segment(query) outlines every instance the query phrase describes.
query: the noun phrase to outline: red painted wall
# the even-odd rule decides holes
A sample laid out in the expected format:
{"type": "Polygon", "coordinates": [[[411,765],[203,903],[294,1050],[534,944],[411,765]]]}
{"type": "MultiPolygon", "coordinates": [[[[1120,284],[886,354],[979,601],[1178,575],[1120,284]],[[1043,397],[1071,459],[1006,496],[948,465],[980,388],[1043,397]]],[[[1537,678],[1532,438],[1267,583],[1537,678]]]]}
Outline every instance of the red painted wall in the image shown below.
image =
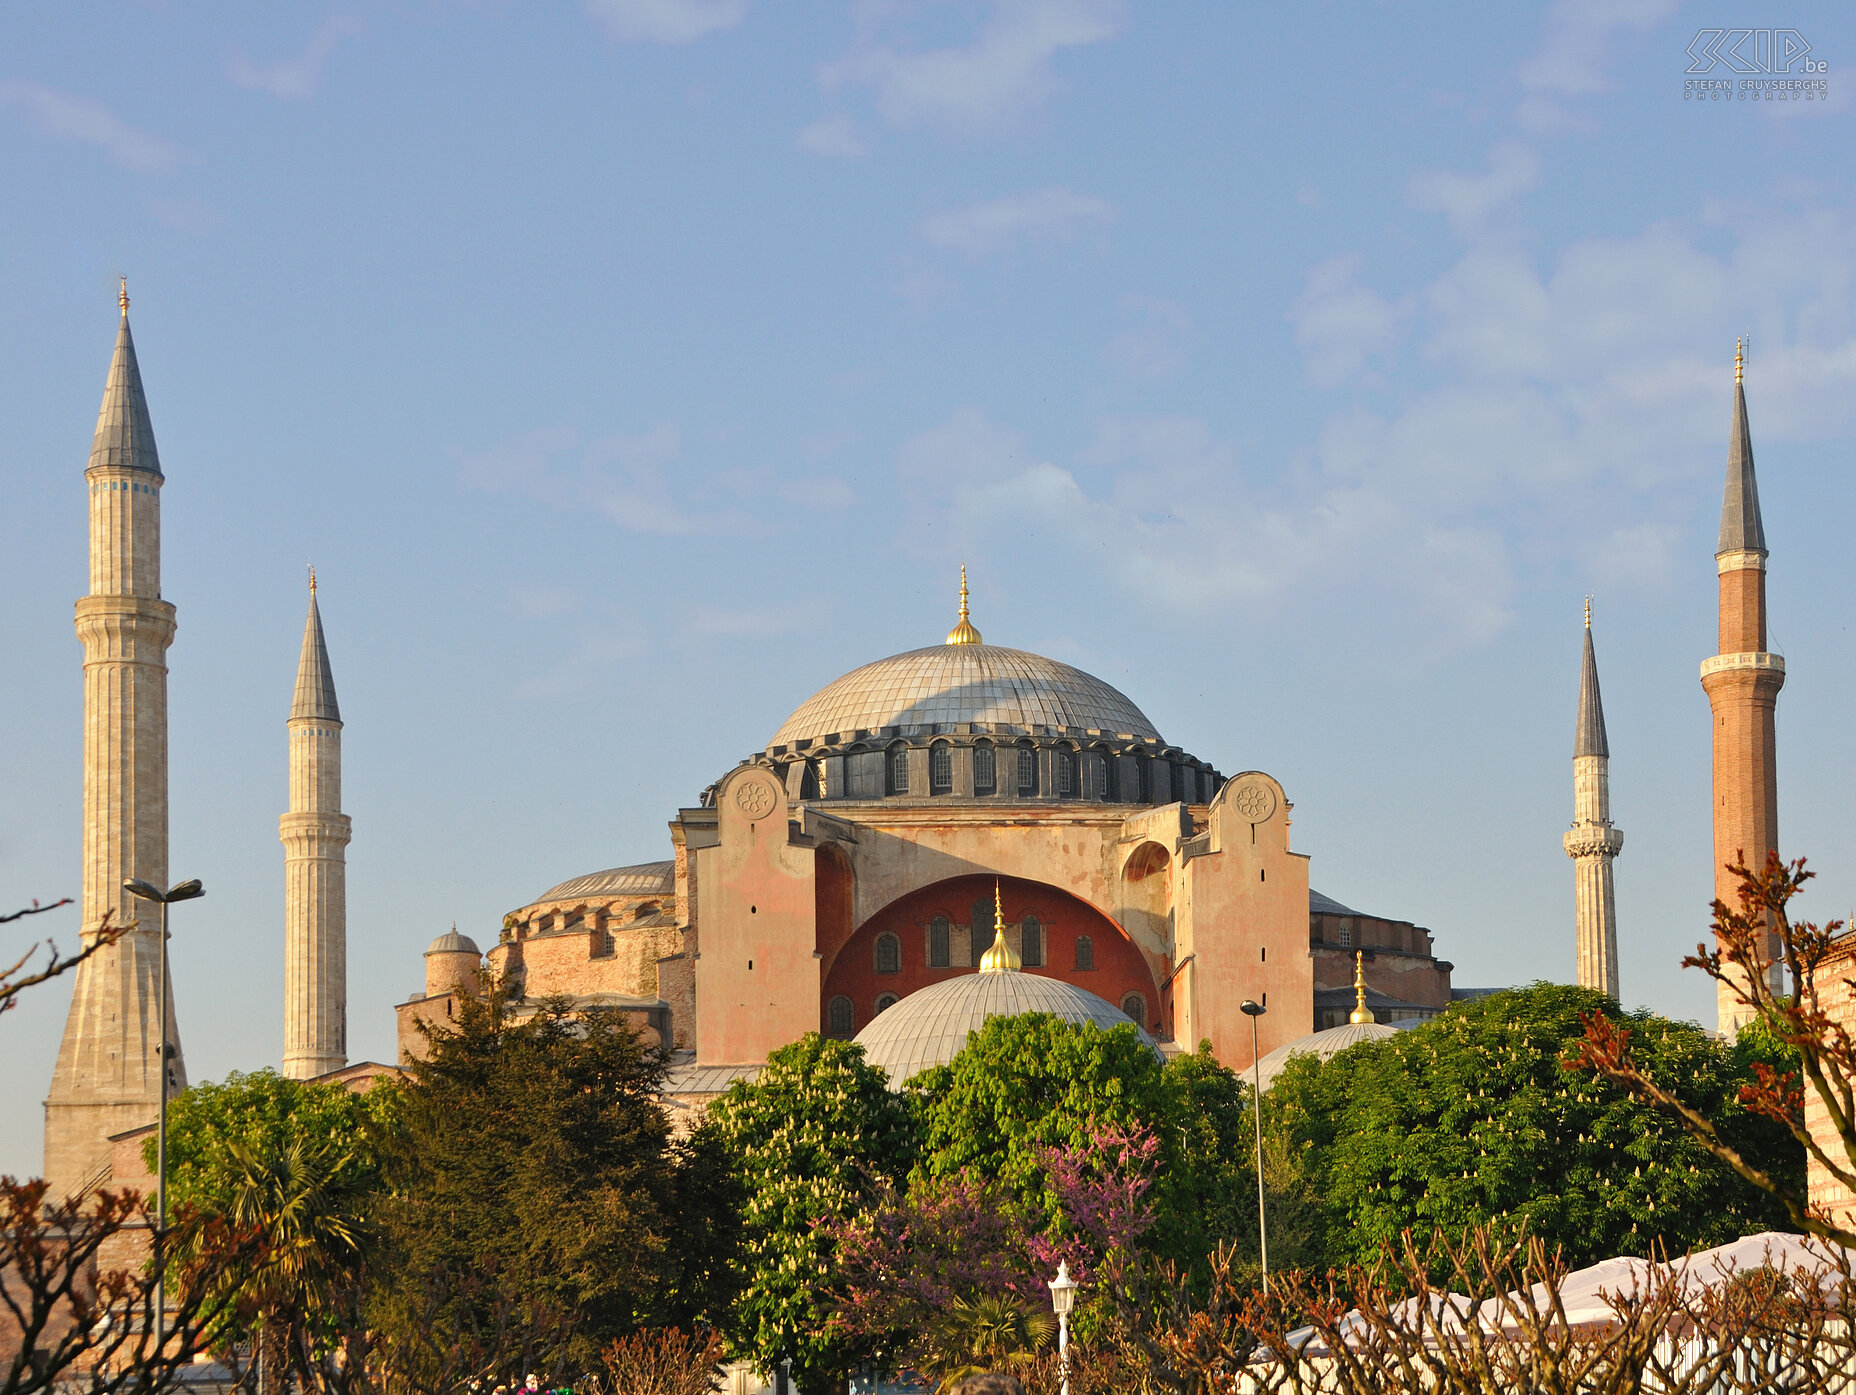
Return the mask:
{"type": "MultiPolygon", "coordinates": [[[[975,966],[928,968],[928,923],[935,915],[945,915],[953,927],[967,926],[976,900],[992,905],[994,877],[983,875],[950,879],[910,894],[881,909],[849,937],[835,954],[822,942],[819,950],[830,959],[819,1001],[820,1030],[828,1028],[827,1006],[834,995],[847,995],[853,1002],[853,1034],[872,1021],[878,996],[893,993],[899,998],[937,982],[976,971],[975,966]],[[895,973],[876,972],[876,939],[887,931],[901,939],[901,968],[895,973]]],[[[1119,1006],[1127,992],[1139,992],[1146,1001],[1148,1021],[1140,1024],[1152,1031],[1158,1023],[1160,998],[1142,955],[1113,920],[1064,891],[1036,882],[1007,878],[999,880],[1004,916],[1009,926],[1033,914],[1044,924],[1046,965],[1026,972],[1063,979],[1119,1006]],[[1087,934],[1093,941],[1095,969],[1081,972],[1074,969],[1076,939],[1087,934]]]]}

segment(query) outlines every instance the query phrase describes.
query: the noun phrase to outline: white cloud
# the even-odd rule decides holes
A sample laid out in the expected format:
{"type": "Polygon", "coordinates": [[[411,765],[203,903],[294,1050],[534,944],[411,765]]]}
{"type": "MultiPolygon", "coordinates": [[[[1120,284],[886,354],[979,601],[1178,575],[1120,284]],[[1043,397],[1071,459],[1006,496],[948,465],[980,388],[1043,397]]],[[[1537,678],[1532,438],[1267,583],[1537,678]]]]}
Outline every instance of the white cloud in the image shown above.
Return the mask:
{"type": "Polygon", "coordinates": [[[921,225],[920,236],[931,245],[973,257],[999,252],[1021,243],[1046,244],[1070,240],[1086,230],[1104,225],[1115,217],[1114,207],[1101,199],[1056,186],[969,204],[932,215],[921,225]]]}
{"type": "Polygon", "coordinates": [[[1444,214],[1454,234],[1467,240],[1481,235],[1494,217],[1508,208],[1515,199],[1539,185],[1541,174],[1540,158],[1529,148],[1516,144],[1504,144],[1491,151],[1489,172],[1481,176],[1441,171],[1422,172],[1411,180],[1407,189],[1407,201],[1417,209],[1444,214]]]}
{"type": "Polygon", "coordinates": [[[1358,255],[1348,254],[1328,259],[1310,272],[1303,293],[1291,307],[1288,315],[1298,347],[1303,351],[1310,380],[1322,387],[1336,387],[1358,374],[1370,356],[1389,348],[1408,306],[1395,306],[1376,292],[1353,282],[1362,262],[1358,255]]]}
{"type": "Polygon", "coordinates": [[[1614,40],[1620,32],[1643,32],[1655,27],[1680,9],[1680,0],[1557,0],[1546,13],[1540,47],[1520,67],[1518,75],[1525,93],[1517,114],[1522,128],[1536,134],[1564,128],[1587,129],[1593,124],[1567,108],[1566,99],[1592,96],[1609,89],[1608,65],[1614,40]]]}
{"type": "Polygon", "coordinates": [[[809,124],[800,130],[796,138],[796,145],[810,153],[830,158],[858,158],[870,152],[871,145],[862,133],[855,119],[845,114],[834,114],[809,124]]]}
{"type": "Polygon", "coordinates": [[[868,21],[889,15],[886,9],[865,15],[865,29],[848,55],[826,66],[822,75],[828,86],[865,86],[874,90],[878,112],[892,125],[968,138],[994,134],[1018,125],[1059,90],[1052,59],[1062,50],[1102,42],[1116,35],[1124,14],[1123,0],[994,0],[987,19],[969,44],[920,51],[876,38],[868,21]]]}
{"type": "Polygon", "coordinates": [[[616,39],[671,45],[689,44],[708,35],[736,28],[745,20],[751,0],[587,0],[586,11],[616,39]]]}
{"type": "Polygon", "coordinates": [[[1177,374],[1185,368],[1194,331],[1190,311],[1180,303],[1132,293],[1122,298],[1121,309],[1130,325],[1112,339],[1103,352],[1104,363],[1119,375],[1136,380],[1156,380],[1177,374]]]}
{"type": "Polygon", "coordinates": [[[101,103],[33,82],[15,79],[0,79],[0,103],[21,108],[35,127],[49,137],[97,146],[120,166],[147,173],[162,173],[194,157],[170,141],[128,125],[101,103]]]}
{"type": "Polygon", "coordinates": [[[680,475],[678,482],[703,505],[728,500],[719,507],[694,507],[672,490],[665,468],[681,457],[681,435],[674,424],[664,423],[644,434],[607,436],[580,449],[578,434],[570,428],[547,428],[525,433],[485,452],[463,455],[459,481],[469,488],[522,495],[561,509],[582,513],[590,509],[626,531],[670,537],[753,535],[767,532],[768,524],[738,504],[734,491],[714,491],[716,498],[705,497],[705,486],[680,475]]]}
{"type": "Polygon", "coordinates": [[[242,55],[234,55],[229,68],[230,78],[241,87],[265,91],[284,99],[305,100],[313,96],[320,82],[323,67],[342,39],[365,32],[365,25],[358,17],[334,14],[326,20],[309,41],[304,51],[295,57],[267,64],[254,63],[242,55]]]}

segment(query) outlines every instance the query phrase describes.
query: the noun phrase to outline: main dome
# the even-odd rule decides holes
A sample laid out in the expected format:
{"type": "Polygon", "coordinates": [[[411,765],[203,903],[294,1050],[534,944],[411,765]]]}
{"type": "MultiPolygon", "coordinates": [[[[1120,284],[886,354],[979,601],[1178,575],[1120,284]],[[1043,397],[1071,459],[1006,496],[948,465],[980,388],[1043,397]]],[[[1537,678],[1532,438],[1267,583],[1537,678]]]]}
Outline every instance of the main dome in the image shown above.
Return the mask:
{"type": "Polygon", "coordinates": [[[966,724],[1026,731],[1075,729],[1160,741],[1160,735],[1140,709],[1121,692],[1091,675],[1059,661],[1017,649],[969,642],[937,645],[903,653],[862,666],[823,687],[790,715],[768,745],[791,748],[803,741],[819,742],[885,727],[943,727],[966,724]]]}

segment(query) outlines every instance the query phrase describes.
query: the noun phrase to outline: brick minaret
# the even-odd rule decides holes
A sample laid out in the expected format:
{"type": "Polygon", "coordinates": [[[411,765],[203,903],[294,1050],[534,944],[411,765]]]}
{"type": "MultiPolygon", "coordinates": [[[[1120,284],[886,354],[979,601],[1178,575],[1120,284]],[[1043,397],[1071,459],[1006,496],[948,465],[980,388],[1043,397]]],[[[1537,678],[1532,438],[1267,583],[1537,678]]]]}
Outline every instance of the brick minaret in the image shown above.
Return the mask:
{"type": "MultiPolygon", "coordinates": [[[[1784,659],[1767,651],[1766,580],[1767,551],[1760,511],[1743,382],[1743,354],[1737,349],[1733,408],[1721,526],[1716,557],[1719,580],[1719,652],[1701,664],[1701,680],[1711,705],[1713,748],[1713,852],[1715,896],[1737,907],[1737,884],[1725,869],[1740,856],[1756,870],[1778,846],[1775,714],[1777,697],[1786,677],[1784,659]]],[[[1747,1017],[1724,984],[1717,990],[1718,1024],[1722,1034],[1732,1036],[1747,1017]]],[[[1768,940],[1766,972],[1775,992],[1783,986],[1775,937],[1768,940]]]]}
{"type": "Polygon", "coordinates": [[[1608,745],[1591,630],[1590,598],[1586,602],[1583,662],[1574,753],[1575,815],[1572,827],[1563,837],[1563,846],[1576,865],[1576,937],[1577,983],[1619,998],[1619,986],[1615,905],[1612,862],[1622,847],[1623,835],[1610,820],[1608,773],[1608,745]]]}
{"type": "MultiPolygon", "coordinates": [[[[108,1135],[153,1121],[160,1097],[158,978],[160,945],[157,910],[121,890],[128,877],[168,886],[167,700],[165,655],[175,632],[175,609],[160,595],[160,493],[164,483],[130,329],[126,285],[120,299],[122,317],[88,465],[90,594],[76,602],[76,629],[85,649],[82,933],[88,943],[106,916],[118,927],[135,921],[138,927],[76,970],[71,1008],[46,1103],[44,1171],[55,1195],[68,1195],[97,1180],[109,1163],[108,1135]]],[[[169,997],[170,1040],[175,1050],[166,1088],[175,1093],[186,1084],[169,997]]]]}
{"type": "Polygon", "coordinates": [[[280,838],[286,849],[285,1033],[283,1067],[284,1075],[305,1080],[346,1065],[345,1022],[345,848],[351,837],[351,820],[340,811],[341,721],[311,572],[308,614],[290,718],[289,811],[280,818],[280,838]]]}

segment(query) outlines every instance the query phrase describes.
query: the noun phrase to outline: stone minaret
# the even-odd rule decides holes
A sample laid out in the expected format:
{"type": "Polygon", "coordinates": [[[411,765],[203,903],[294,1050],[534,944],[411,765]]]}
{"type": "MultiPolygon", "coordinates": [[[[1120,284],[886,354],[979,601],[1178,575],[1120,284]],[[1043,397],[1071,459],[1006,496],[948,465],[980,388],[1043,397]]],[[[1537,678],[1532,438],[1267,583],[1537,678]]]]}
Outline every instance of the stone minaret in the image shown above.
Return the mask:
{"type": "MultiPolygon", "coordinates": [[[[1744,353],[1737,348],[1734,397],[1721,525],[1716,556],[1719,581],[1718,653],[1701,664],[1701,679],[1712,711],[1713,761],[1713,854],[1715,896],[1737,909],[1737,883],[1725,867],[1740,857],[1756,871],[1778,847],[1775,714],[1777,697],[1786,677],[1783,657],[1767,652],[1766,587],[1767,551],[1760,511],[1743,382],[1744,353]]],[[[1726,985],[1717,985],[1718,1024],[1723,1035],[1732,1036],[1750,1014],[1739,1006],[1726,985]]],[[[1776,935],[1767,939],[1765,972],[1774,992],[1782,991],[1782,967],[1777,961],[1776,935]]]]}
{"type": "Polygon", "coordinates": [[[1577,983],[1620,998],[1615,905],[1612,862],[1622,847],[1623,835],[1609,819],[1608,745],[1592,636],[1590,601],[1586,602],[1583,662],[1574,753],[1575,821],[1562,839],[1567,854],[1575,860],[1577,983]]]}
{"type": "Polygon", "coordinates": [[[340,809],[342,727],[316,596],[316,582],[311,571],[309,608],[290,718],[289,788],[291,809],[280,819],[280,838],[286,849],[285,1031],[283,1074],[304,1080],[346,1065],[345,890],[345,848],[351,838],[351,821],[340,809]]]}
{"type": "MultiPolygon", "coordinates": [[[[44,1171],[54,1196],[69,1195],[103,1178],[109,1162],[108,1135],[152,1122],[161,1096],[158,909],[122,891],[128,877],[168,886],[167,699],[165,655],[175,632],[175,608],[160,595],[160,493],[164,483],[130,329],[125,284],[120,327],[88,464],[90,593],[76,603],[76,629],[84,648],[84,763],[81,934],[89,944],[104,921],[137,927],[78,967],[71,1007],[46,1104],[44,1171]]],[[[186,1085],[170,995],[167,1007],[173,1056],[167,1075],[170,1095],[186,1085]]]]}

